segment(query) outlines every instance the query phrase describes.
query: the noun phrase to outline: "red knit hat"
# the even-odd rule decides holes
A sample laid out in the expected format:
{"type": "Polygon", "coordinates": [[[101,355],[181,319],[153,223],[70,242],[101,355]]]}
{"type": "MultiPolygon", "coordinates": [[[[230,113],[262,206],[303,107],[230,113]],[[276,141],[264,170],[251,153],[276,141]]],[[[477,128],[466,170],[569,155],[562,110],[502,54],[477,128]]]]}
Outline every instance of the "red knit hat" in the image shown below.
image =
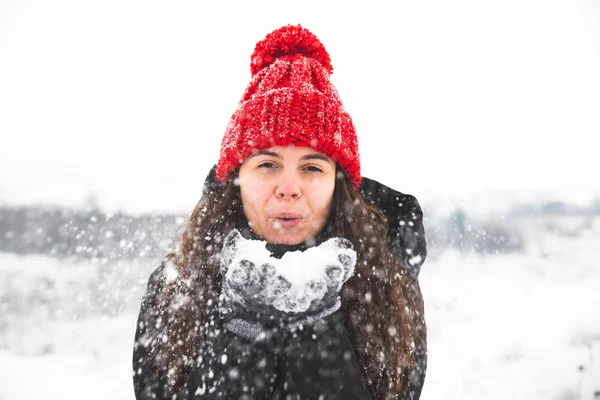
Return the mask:
{"type": "Polygon", "coordinates": [[[333,70],[328,53],[315,35],[300,26],[287,25],[274,31],[256,45],[251,61],[252,79],[228,125],[222,141],[220,157],[216,170],[217,178],[223,182],[238,168],[245,159],[255,151],[276,146],[296,145],[309,147],[334,159],[348,175],[353,186],[357,188],[361,180],[357,136],[350,116],[345,112],[337,91],[329,80],[333,70]]]}

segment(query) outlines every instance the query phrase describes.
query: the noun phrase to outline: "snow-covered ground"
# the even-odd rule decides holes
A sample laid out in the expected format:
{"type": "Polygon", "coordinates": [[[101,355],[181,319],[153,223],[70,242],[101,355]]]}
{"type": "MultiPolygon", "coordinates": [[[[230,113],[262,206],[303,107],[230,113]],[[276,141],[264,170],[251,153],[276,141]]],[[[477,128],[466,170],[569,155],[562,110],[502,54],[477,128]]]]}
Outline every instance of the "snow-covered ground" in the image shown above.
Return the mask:
{"type": "MultiPolygon", "coordinates": [[[[486,257],[447,251],[427,260],[420,276],[425,301],[429,336],[429,366],[422,399],[521,399],[592,400],[600,386],[600,239],[594,231],[587,231],[578,237],[560,237],[547,234],[539,241],[529,245],[527,254],[486,257]]],[[[98,265],[61,262],[47,257],[0,254],[0,400],[49,399],[133,399],[130,369],[131,351],[139,301],[149,273],[156,266],[151,263],[122,264],[115,268],[104,266],[102,274],[97,273],[98,265]],[[93,312],[85,313],[87,304],[93,312]]]]}
{"type": "Polygon", "coordinates": [[[591,400],[600,386],[600,239],[591,235],[582,238],[545,238],[544,247],[547,254],[542,256],[535,245],[526,256],[511,255],[482,258],[472,255],[462,257],[455,253],[445,253],[439,260],[425,265],[421,277],[421,285],[426,304],[429,339],[429,365],[423,399],[570,399],[591,400]]]}

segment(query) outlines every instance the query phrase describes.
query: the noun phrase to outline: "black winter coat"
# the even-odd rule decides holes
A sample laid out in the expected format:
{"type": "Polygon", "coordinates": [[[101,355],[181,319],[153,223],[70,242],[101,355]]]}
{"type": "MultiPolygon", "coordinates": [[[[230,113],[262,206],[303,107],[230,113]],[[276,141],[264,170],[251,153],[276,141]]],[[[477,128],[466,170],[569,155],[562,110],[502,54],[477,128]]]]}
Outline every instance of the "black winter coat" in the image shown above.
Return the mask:
{"type": "MultiPolygon", "coordinates": [[[[355,350],[350,340],[344,324],[345,316],[339,311],[297,333],[287,333],[267,343],[251,343],[223,328],[217,314],[213,315],[214,325],[208,330],[197,360],[189,374],[179,399],[350,399],[372,399],[355,350]]],[[[418,286],[417,280],[420,268],[426,257],[426,247],[421,208],[413,196],[399,193],[374,180],[363,178],[359,189],[362,194],[384,213],[388,220],[388,244],[391,251],[418,286]]],[[[136,400],[165,399],[166,372],[160,369],[153,351],[153,345],[162,338],[159,305],[152,303],[150,294],[164,289],[165,279],[165,260],[153,273],[149,279],[147,291],[142,301],[135,338],[133,357],[133,377],[136,400]]],[[[418,399],[422,390],[426,367],[426,349],[417,349],[418,364],[410,374],[405,393],[400,394],[400,399],[418,399]]],[[[205,185],[215,180],[213,167],[205,185]]]]}

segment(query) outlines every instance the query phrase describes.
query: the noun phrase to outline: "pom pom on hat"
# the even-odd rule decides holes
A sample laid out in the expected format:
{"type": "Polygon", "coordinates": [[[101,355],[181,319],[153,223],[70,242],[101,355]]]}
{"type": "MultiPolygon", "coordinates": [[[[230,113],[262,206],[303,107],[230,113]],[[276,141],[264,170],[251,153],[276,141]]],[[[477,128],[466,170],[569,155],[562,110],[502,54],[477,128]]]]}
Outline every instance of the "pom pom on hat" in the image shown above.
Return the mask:
{"type": "Polygon", "coordinates": [[[257,43],[251,58],[251,72],[253,76],[264,68],[269,66],[277,59],[286,56],[294,56],[299,54],[319,61],[324,68],[331,74],[333,71],[329,55],[323,45],[314,34],[298,25],[297,26],[289,25],[278,29],[267,35],[265,39],[257,43]]]}
{"type": "Polygon", "coordinates": [[[352,119],[345,111],[335,87],[330,82],[332,67],[328,53],[315,35],[300,26],[287,25],[274,31],[257,44],[251,59],[252,80],[244,93],[237,109],[232,116],[222,140],[220,156],[215,174],[220,181],[226,180],[253,152],[271,147],[292,145],[309,147],[335,160],[345,172],[354,187],[358,188],[361,179],[358,143],[352,119]]]}

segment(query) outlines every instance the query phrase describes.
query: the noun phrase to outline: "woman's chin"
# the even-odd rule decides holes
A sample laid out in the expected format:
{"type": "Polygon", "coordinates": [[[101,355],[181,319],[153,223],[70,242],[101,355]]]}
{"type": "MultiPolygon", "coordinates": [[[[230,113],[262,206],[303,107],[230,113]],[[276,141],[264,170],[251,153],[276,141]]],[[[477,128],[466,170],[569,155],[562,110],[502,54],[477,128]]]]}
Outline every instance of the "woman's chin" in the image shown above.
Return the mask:
{"type": "Polygon", "coordinates": [[[278,237],[267,238],[266,241],[272,244],[291,245],[296,245],[301,243],[305,240],[302,238],[293,237],[289,236],[276,236],[278,237]]]}
{"type": "Polygon", "coordinates": [[[260,236],[268,242],[272,244],[295,245],[305,242],[311,235],[307,228],[308,226],[305,221],[301,221],[300,223],[290,224],[290,226],[286,226],[277,222],[269,224],[267,227],[266,232],[260,236]]]}
{"type": "Polygon", "coordinates": [[[277,231],[275,232],[270,232],[262,237],[268,242],[272,244],[295,245],[305,242],[308,238],[313,236],[304,233],[296,232],[283,232],[277,231]]]}

